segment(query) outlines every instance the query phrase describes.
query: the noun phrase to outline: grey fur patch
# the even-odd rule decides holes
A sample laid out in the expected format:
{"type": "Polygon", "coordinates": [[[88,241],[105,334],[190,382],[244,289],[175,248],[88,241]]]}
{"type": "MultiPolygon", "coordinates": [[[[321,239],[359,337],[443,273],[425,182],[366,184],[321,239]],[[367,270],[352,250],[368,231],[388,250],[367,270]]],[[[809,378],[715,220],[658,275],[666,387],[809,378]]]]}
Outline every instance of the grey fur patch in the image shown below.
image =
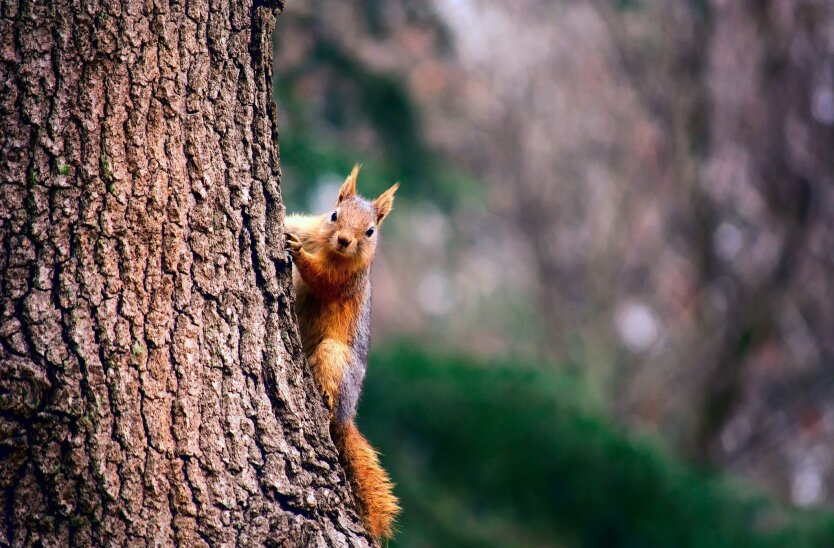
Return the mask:
{"type": "Polygon", "coordinates": [[[351,345],[351,362],[343,373],[340,387],[338,408],[336,414],[339,421],[344,422],[352,420],[356,413],[367,366],[367,358],[370,342],[371,302],[371,287],[369,279],[366,286],[366,291],[355,330],[355,335],[351,345]]]}

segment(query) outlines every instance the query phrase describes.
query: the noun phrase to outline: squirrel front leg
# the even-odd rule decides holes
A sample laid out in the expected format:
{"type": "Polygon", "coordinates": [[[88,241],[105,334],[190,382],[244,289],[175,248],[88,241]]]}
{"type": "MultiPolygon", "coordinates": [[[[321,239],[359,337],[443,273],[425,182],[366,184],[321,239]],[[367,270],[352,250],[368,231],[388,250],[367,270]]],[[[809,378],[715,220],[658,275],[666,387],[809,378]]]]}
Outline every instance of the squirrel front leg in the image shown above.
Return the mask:
{"type": "Polygon", "coordinates": [[[302,247],[303,243],[299,237],[293,233],[286,233],[287,249],[292,256],[296,267],[302,279],[312,290],[315,294],[323,296],[333,294],[338,294],[338,286],[335,280],[332,279],[330,272],[321,262],[317,255],[310,253],[302,247]]]}
{"type": "Polygon", "coordinates": [[[320,342],[309,359],[314,378],[325,399],[327,405],[332,415],[339,400],[339,396],[343,375],[351,360],[351,352],[348,345],[340,341],[330,338],[326,338],[320,342]]]}
{"type": "Polygon", "coordinates": [[[315,232],[321,221],[319,217],[297,214],[287,215],[284,221],[284,232],[294,234],[303,242],[308,241],[315,232]]]}

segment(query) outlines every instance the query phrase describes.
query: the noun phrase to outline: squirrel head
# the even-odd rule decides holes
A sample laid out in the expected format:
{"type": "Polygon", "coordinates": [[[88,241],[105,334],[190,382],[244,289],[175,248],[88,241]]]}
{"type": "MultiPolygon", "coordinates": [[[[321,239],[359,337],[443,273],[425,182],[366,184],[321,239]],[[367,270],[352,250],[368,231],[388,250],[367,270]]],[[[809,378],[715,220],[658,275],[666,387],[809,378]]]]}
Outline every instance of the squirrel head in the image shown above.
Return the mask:
{"type": "Polygon", "coordinates": [[[369,264],[374,255],[382,223],[392,209],[395,191],[399,188],[399,182],[393,185],[374,200],[367,200],[356,193],[356,183],[360,167],[357,163],[340,189],[334,209],[325,222],[324,235],[327,239],[327,247],[331,254],[345,260],[355,261],[361,265],[369,264]]]}

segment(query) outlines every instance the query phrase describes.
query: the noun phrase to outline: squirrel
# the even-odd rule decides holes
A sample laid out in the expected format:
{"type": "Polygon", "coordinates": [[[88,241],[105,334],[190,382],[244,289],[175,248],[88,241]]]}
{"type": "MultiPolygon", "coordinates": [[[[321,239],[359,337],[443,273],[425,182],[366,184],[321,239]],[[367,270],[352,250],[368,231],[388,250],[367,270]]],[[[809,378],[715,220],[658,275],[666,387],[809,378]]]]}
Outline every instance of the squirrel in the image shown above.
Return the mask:
{"type": "Polygon", "coordinates": [[[366,370],[370,335],[371,290],[370,271],[382,223],[391,210],[398,182],[371,202],[356,193],[356,182],[360,167],[357,163],[341,187],[334,210],[319,216],[289,215],[285,220],[285,234],[288,251],[294,262],[293,281],[296,293],[296,308],[303,347],[316,382],[330,412],[330,432],[358,499],[361,515],[368,531],[378,541],[392,536],[394,521],[400,509],[390,478],[379,462],[379,454],[357,429],[354,419],[366,370]]]}

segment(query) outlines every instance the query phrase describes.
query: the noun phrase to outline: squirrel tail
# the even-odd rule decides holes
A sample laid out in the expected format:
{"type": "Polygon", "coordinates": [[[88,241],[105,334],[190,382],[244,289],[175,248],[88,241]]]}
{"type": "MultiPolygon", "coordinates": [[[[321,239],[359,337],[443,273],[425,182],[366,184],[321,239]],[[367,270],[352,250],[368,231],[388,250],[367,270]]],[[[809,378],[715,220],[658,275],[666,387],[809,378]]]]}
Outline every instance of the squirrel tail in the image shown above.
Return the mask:
{"type": "Polygon", "coordinates": [[[394,531],[394,521],[400,510],[397,498],[393,493],[393,485],[387,473],[381,466],[378,453],[358,430],[352,421],[340,424],[334,420],[332,427],[334,440],[342,456],[347,471],[359,500],[363,519],[368,530],[375,539],[390,538],[394,531]]]}

